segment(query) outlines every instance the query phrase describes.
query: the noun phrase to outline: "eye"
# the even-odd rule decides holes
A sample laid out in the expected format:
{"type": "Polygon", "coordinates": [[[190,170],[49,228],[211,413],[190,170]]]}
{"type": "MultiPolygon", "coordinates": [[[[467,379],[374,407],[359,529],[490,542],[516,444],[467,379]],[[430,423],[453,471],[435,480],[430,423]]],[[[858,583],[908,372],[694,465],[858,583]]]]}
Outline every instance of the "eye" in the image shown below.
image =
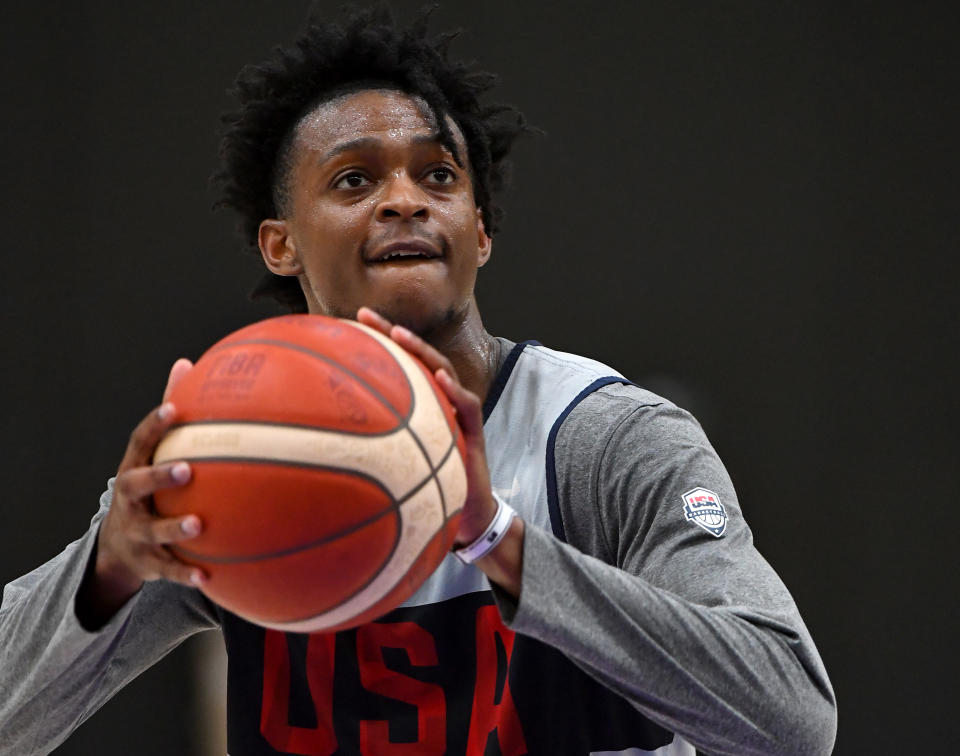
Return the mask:
{"type": "Polygon", "coordinates": [[[443,184],[450,184],[455,182],[457,177],[455,173],[449,168],[441,166],[430,170],[426,175],[430,182],[430,183],[443,184]]]}
{"type": "Polygon", "coordinates": [[[352,171],[342,176],[335,182],[334,187],[338,189],[357,189],[365,186],[372,182],[363,174],[356,171],[352,171]]]}

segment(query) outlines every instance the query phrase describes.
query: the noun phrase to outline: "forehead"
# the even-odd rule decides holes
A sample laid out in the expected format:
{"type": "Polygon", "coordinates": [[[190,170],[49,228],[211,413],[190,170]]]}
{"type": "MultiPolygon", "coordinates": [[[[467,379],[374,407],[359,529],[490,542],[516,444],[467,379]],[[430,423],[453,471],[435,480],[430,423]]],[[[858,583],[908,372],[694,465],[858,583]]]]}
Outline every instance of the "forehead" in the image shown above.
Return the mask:
{"type": "MultiPolygon", "coordinates": [[[[372,138],[383,144],[405,144],[414,138],[435,135],[437,131],[432,113],[424,102],[398,91],[373,89],[342,95],[320,104],[301,119],[297,126],[294,142],[297,148],[322,156],[343,145],[360,140],[372,138]]],[[[463,138],[455,124],[451,121],[451,126],[458,149],[462,150],[463,138]]]]}

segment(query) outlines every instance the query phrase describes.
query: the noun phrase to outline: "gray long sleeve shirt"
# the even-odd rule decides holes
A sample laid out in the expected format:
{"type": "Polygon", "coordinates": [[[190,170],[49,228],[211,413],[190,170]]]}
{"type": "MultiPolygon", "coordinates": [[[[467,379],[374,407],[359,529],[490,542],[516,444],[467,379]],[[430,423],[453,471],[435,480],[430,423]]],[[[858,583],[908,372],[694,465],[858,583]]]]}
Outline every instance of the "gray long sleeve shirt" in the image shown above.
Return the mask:
{"type": "MultiPolygon", "coordinates": [[[[519,602],[493,589],[500,615],[509,629],[554,648],[657,725],[681,736],[704,752],[722,754],[829,754],[835,734],[835,703],[828,678],[789,593],[753,545],[729,477],[696,421],[670,403],[631,385],[610,384],[588,394],[564,418],[555,439],[556,500],[566,542],[548,529],[531,523],[526,529],[521,595],[519,602]],[[725,530],[719,538],[685,514],[684,494],[700,487],[716,495],[725,508],[725,530]]],[[[111,484],[86,535],[53,560],[5,587],[0,615],[0,754],[47,754],[115,692],[191,634],[220,625],[223,615],[197,591],[165,582],[148,583],[103,628],[89,633],[77,621],[72,605],[111,497],[111,484]]],[[[488,451],[493,458],[500,439],[487,435],[488,451]]],[[[501,340],[501,364],[514,345],[501,340]]]]}

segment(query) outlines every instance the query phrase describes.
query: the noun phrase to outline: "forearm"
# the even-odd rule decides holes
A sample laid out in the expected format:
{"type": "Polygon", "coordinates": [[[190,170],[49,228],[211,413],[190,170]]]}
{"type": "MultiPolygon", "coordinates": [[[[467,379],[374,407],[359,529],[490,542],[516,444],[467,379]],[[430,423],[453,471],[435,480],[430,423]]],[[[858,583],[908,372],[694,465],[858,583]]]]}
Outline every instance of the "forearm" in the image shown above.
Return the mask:
{"type": "Polygon", "coordinates": [[[81,626],[74,613],[74,599],[96,538],[93,528],[84,538],[73,544],[53,560],[6,587],[0,612],[0,637],[2,641],[2,662],[0,666],[0,688],[5,692],[0,701],[0,752],[24,754],[47,753],[59,743],[102,702],[103,679],[108,668],[107,657],[124,631],[130,612],[129,606],[119,613],[98,633],[90,633],[81,626]]]}
{"type": "Polygon", "coordinates": [[[831,690],[804,628],[778,627],[746,619],[731,608],[712,608],[694,603],[582,553],[538,529],[526,527],[521,600],[516,606],[501,592],[497,597],[509,627],[558,648],[595,678],[634,704],[644,715],[686,738],[704,752],[719,754],[829,754],[835,731],[835,708],[831,690]]]}
{"type": "Polygon", "coordinates": [[[97,631],[109,622],[139,591],[143,585],[143,580],[131,580],[128,576],[115,577],[115,573],[105,570],[101,567],[103,560],[99,558],[99,534],[93,546],[85,568],[83,578],[76,592],[75,611],[78,620],[83,628],[89,631],[97,631]]]}
{"type": "Polygon", "coordinates": [[[0,753],[47,754],[123,686],[190,635],[217,624],[205,600],[195,591],[167,583],[152,583],[114,612],[107,622],[93,632],[84,628],[77,616],[75,600],[96,541],[98,523],[110,497],[105,494],[103,507],[85,536],[49,562],[5,587],[0,611],[0,747],[0,753]]]}

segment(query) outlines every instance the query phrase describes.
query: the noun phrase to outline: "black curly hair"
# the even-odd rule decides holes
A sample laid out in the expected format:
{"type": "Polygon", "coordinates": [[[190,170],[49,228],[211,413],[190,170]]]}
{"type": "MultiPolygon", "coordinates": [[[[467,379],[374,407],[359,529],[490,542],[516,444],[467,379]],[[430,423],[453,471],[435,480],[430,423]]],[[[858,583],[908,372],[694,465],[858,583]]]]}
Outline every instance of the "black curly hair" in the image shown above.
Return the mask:
{"type": "MultiPolygon", "coordinates": [[[[458,32],[429,36],[428,23],[432,8],[424,8],[409,26],[400,27],[385,2],[372,7],[350,10],[344,24],[317,21],[312,10],[306,26],[289,47],[277,47],[269,60],[242,68],[232,90],[239,102],[239,109],[223,116],[225,127],[220,150],[221,168],[213,177],[221,191],[217,205],[235,209],[241,217],[240,230],[249,246],[256,252],[259,225],[264,218],[282,217],[285,209],[293,137],[300,120],[322,103],[351,92],[371,88],[392,88],[423,100],[437,123],[439,139],[462,164],[447,119],[456,123],[465,139],[475,200],[482,213],[487,234],[495,234],[503,213],[492,197],[506,183],[506,158],[517,136],[531,131],[522,114],[510,105],[480,103],[480,97],[495,85],[495,75],[473,69],[469,63],[448,60],[448,47],[458,32]]],[[[306,311],[306,301],[296,279],[267,273],[250,296],[273,298],[296,313],[306,311]]]]}

